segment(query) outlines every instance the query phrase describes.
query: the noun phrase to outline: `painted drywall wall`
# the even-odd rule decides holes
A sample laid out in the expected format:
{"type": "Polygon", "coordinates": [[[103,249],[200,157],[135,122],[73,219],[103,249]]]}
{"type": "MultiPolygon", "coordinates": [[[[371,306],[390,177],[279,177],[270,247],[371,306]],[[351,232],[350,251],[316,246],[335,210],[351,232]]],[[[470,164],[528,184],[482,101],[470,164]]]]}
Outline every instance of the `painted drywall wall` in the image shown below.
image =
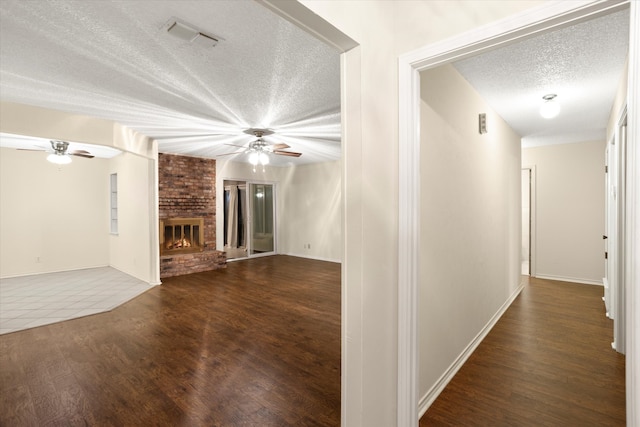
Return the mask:
{"type": "Polygon", "coordinates": [[[609,117],[606,135],[606,141],[611,141],[615,134],[622,113],[626,106],[627,102],[628,78],[628,59],[619,83],[612,107],[611,113],[609,117]]]}
{"type": "MultiPolygon", "coordinates": [[[[341,233],[340,162],[330,162],[294,167],[258,167],[255,172],[250,164],[229,161],[218,161],[216,179],[216,211],[217,230],[223,230],[223,180],[255,181],[275,184],[276,191],[276,249],[277,253],[337,262],[341,261],[341,233]]],[[[217,248],[223,251],[223,232],[217,231],[217,248]]]]}
{"type": "Polygon", "coordinates": [[[279,238],[281,253],[336,262],[341,262],[341,244],[342,240],[341,219],[342,204],[341,193],[341,165],[338,161],[287,168],[281,178],[282,190],[279,195],[283,198],[283,208],[281,215],[279,238]]]}
{"type": "Polygon", "coordinates": [[[151,235],[151,227],[155,227],[151,210],[156,208],[157,204],[151,204],[152,192],[156,191],[153,176],[154,160],[149,159],[126,152],[110,160],[107,178],[107,183],[110,174],[116,173],[118,184],[118,233],[109,235],[108,247],[110,265],[121,271],[146,282],[156,284],[158,276],[153,275],[151,257],[156,256],[151,235]]]}
{"type": "MultiPolygon", "coordinates": [[[[18,218],[35,218],[40,227],[47,230],[43,236],[44,242],[36,244],[38,254],[33,255],[33,241],[27,254],[3,249],[0,260],[11,260],[3,265],[2,275],[31,274],[107,265],[111,265],[133,276],[154,284],[159,283],[159,267],[157,251],[157,217],[157,202],[154,160],[157,156],[157,144],[141,134],[111,121],[37,107],[7,102],[0,102],[0,130],[3,132],[111,146],[128,152],[111,160],[94,158],[91,162],[80,158],[50,177],[40,175],[51,171],[48,163],[42,164],[41,159],[24,156],[19,159],[25,165],[18,171],[12,163],[2,170],[2,185],[10,189],[1,196],[12,199],[23,190],[45,192],[33,200],[51,203],[57,191],[65,197],[60,199],[65,207],[56,206],[54,212],[61,229],[66,229],[66,240],[75,243],[84,239],[92,241],[89,247],[65,257],[63,249],[52,255],[42,255],[41,250],[51,251],[49,240],[60,237],[50,232],[52,217],[44,214],[34,217],[31,212],[21,216],[20,206],[15,203],[2,203],[3,224],[18,218]],[[121,225],[119,238],[109,236],[109,172],[123,172],[120,182],[120,219],[121,225]],[[71,226],[65,218],[73,218],[76,212],[87,212],[92,225],[71,226]],[[67,194],[67,189],[82,188],[77,197],[67,194]],[[18,179],[29,171],[33,172],[32,178],[18,179]],[[88,234],[86,229],[90,229],[101,238],[88,234]],[[44,182],[38,187],[33,177],[44,182]],[[33,258],[41,261],[33,266],[33,258]],[[83,191],[90,185],[93,191],[83,191]],[[58,181],[58,186],[52,187],[58,181]]],[[[3,162],[11,162],[14,153],[3,151],[3,162]]],[[[40,205],[38,212],[53,211],[51,205],[40,205]]],[[[4,228],[1,243],[5,244],[4,228]]],[[[10,236],[13,230],[9,230],[5,236],[10,236]]]]}
{"type": "Polygon", "coordinates": [[[536,210],[535,214],[536,228],[536,276],[584,283],[601,284],[604,273],[604,248],[602,237],[604,226],[605,196],[604,168],[605,156],[605,141],[596,141],[568,144],[564,144],[523,149],[522,164],[536,166],[536,210]]]}
{"type": "Polygon", "coordinates": [[[458,359],[467,347],[500,309],[520,289],[521,196],[520,137],[488,106],[464,78],[450,64],[421,72],[421,209],[419,317],[419,396],[423,397],[436,388],[438,381],[458,359]],[[478,133],[478,113],[486,113],[488,134],[478,133]]]}
{"type": "Polygon", "coordinates": [[[398,56],[408,51],[485,24],[541,3],[515,2],[496,2],[489,11],[484,2],[414,1],[333,1],[301,0],[305,6],[357,42],[359,46],[343,55],[343,89],[342,117],[344,133],[343,150],[344,243],[343,258],[345,265],[343,272],[343,361],[342,424],[350,426],[396,426],[397,379],[398,227],[398,56]]]}
{"type": "Polygon", "coordinates": [[[108,241],[108,161],[103,159],[74,158],[71,164],[59,166],[46,161],[47,153],[0,148],[0,277],[6,277],[103,266],[109,265],[108,241]]]}

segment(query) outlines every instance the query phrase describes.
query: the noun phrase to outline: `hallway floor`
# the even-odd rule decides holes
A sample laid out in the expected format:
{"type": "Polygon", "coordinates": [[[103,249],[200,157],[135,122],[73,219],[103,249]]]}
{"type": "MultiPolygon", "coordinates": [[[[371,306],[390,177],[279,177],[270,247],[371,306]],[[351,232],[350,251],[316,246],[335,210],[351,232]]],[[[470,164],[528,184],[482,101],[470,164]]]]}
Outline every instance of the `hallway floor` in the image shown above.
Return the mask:
{"type": "Polygon", "coordinates": [[[529,283],[419,421],[422,426],[625,426],[625,357],[612,349],[613,322],[605,316],[602,287],[525,277],[529,283]]]}
{"type": "Polygon", "coordinates": [[[153,287],[142,281],[110,267],[102,267],[10,278],[0,280],[0,334],[4,334],[108,311],[128,301],[153,287]]]}

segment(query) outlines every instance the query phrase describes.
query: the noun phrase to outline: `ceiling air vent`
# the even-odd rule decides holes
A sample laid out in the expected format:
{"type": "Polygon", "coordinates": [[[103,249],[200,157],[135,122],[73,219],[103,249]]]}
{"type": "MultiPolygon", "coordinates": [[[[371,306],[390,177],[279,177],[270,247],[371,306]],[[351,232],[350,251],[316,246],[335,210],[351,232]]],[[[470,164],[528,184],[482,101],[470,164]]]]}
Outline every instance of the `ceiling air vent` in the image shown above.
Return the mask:
{"type": "Polygon", "coordinates": [[[221,38],[206,34],[198,30],[187,24],[180,22],[175,19],[170,19],[165,27],[168,33],[180,39],[206,47],[215,47],[221,38]]]}

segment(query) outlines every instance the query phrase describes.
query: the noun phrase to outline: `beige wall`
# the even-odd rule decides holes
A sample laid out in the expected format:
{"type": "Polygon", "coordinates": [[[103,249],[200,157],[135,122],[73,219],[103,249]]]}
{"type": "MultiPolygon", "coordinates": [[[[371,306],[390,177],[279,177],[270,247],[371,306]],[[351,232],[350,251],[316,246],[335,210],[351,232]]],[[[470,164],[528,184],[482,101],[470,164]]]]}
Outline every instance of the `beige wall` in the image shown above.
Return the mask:
{"type": "MultiPolygon", "coordinates": [[[[260,167],[254,173],[251,165],[229,161],[218,161],[216,177],[217,197],[217,230],[223,230],[223,180],[241,180],[273,183],[276,187],[276,207],[277,253],[337,262],[341,262],[341,199],[340,195],[341,177],[340,162],[328,162],[312,165],[306,165],[295,167],[275,167],[265,166],[264,173],[260,167]],[[310,244],[311,248],[305,248],[304,244],[310,244]]],[[[223,233],[217,232],[217,248],[223,251],[223,233]]]]}
{"type": "Polygon", "coordinates": [[[421,281],[419,295],[419,384],[420,398],[425,396],[507,301],[520,289],[520,193],[520,138],[482,99],[451,64],[421,72],[421,239],[421,281]],[[478,134],[478,113],[486,113],[489,133],[478,134]]]}
{"type": "MultiPolygon", "coordinates": [[[[110,265],[119,270],[149,283],[157,283],[158,277],[152,270],[152,257],[157,257],[156,248],[152,246],[151,227],[156,227],[151,209],[157,209],[157,204],[150,203],[156,189],[153,177],[155,161],[129,153],[124,153],[110,160],[109,167],[109,174],[116,173],[118,181],[118,235],[109,235],[109,253],[110,265]]],[[[105,197],[109,197],[108,192],[105,197]]]]}
{"type": "Polygon", "coordinates": [[[343,124],[345,137],[343,151],[344,243],[343,259],[346,264],[343,277],[345,304],[343,352],[343,425],[391,426],[396,424],[397,375],[398,215],[398,55],[545,2],[493,2],[487,8],[487,2],[465,1],[454,4],[448,1],[336,1],[301,0],[304,5],[357,42],[359,46],[343,56],[343,124]]]}
{"type": "Polygon", "coordinates": [[[341,261],[341,244],[342,240],[341,219],[342,204],[341,193],[341,165],[339,161],[287,168],[282,180],[283,210],[281,214],[282,221],[279,235],[280,251],[282,253],[337,262],[341,261]],[[305,248],[305,244],[310,244],[310,248],[305,248]]]}
{"type": "Polygon", "coordinates": [[[111,121],[42,108],[6,102],[0,102],[0,131],[10,133],[102,145],[118,148],[126,152],[110,160],[75,158],[71,164],[60,167],[47,162],[44,153],[33,153],[2,148],[1,193],[2,206],[1,210],[2,233],[0,259],[0,277],[110,265],[128,274],[156,285],[159,280],[157,248],[157,185],[155,181],[155,158],[157,154],[157,144],[142,135],[111,121]],[[119,176],[119,212],[120,232],[118,236],[109,236],[109,175],[115,171],[119,176]],[[9,245],[17,232],[22,234],[23,247],[20,251],[9,245]],[[30,232],[13,225],[28,218],[35,225],[30,232]]]}
{"type": "Polygon", "coordinates": [[[606,141],[611,141],[614,135],[619,122],[620,116],[627,103],[628,77],[628,59],[620,80],[612,108],[609,118],[606,135],[606,141]]]}
{"type": "Polygon", "coordinates": [[[535,220],[536,224],[536,276],[572,281],[600,284],[604,275],[603,240],[605,201],[604,169],[605,159],[605,141],[588,142],[547,146],[523,149],[522,164],[536,167],[536,194],[531,196],[536,198],[535,220]]]}
{"type": "Polygon", "coordinates": [[[104,266],[109,265],[108,236],[108,160],[96,159],[74,158],[71,164],[59,166],[46,161],[47,153],[0,148],[0,277],[5,277],[104,266]]]}

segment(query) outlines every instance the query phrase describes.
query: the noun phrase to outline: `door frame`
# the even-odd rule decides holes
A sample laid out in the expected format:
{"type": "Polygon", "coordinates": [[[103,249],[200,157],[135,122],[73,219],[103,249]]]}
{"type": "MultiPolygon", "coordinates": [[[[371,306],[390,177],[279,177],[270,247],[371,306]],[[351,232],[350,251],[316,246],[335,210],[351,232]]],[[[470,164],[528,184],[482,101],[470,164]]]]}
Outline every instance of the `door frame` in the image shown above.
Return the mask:
{"type": "Polygon", "coordinates": [[[248,225],[247,229],[248,235],[248,241],[247,250],[248,258],[253,258],[273,255],[277,253],[277,235],[278,237],[277,228],[278,219],[277,214],[277,183],[272,181],[262,181],[250,180],[246,181],[248,187],[247,191],[248,211],[248,225]],[[273,222],[272,227],[273,233],[273,250],[269,252],[265,252],[256,254],[252,253],[253,249],[253,221],[254,217],[253,215],[254,203],[251,199],[251,191],[252,185],[270,185],[272,188],[273,197],[272,204],[272,212],[273,222]]]}
{"type": "Polygon", "coordinates": [[[616,150],[614,154],[616,163],[614,182],[617,188],[616,193],[615,206],[616,210],[614,247],[615,253],[615,290],[612,303],[614,308],[614,341],[612,345],[614,349],[622,354],[626,354],[626,316],[627,278],[625,274],[629,260],[626,255],[627,235],[627,219],[627,135],[626,131],[628,120],[627,109],[625,105],[616,124],[615,136],[616,150]]]}
{"type": "Polygon", "coordinates": [[[529,232],[529,250],[530,254],[529,265],[529,277],[536,277],[537,244],[536,239],[537,234],[536,221],[536,165],[523,165],[521,169],[524,170],[529,170],[530,197],[529,212],[530,217],[529,232]]]}
{"type": "MultiPolygon", "coordinates": [[[[244,200],[247,211],[247,215],[245,227],[245,246],[247,257],[238,257],[226,260],[229,262],[277,254],[278,242],[278,208],[277,210],[278,199],[277,195],[278,189],[278,183],[274,181],[260,180],[256,180],[241,178],[222,178],[222,196],[224,199],[224,187],[226,182],[231,182],[242,183],[246,187],[244,200]],[[273,189],[273,251],[256,254],[252,254],[252,237],[253,205],[251,199],[251,193],[250,189],[253,184],[271,185],[273,189]]],[[[222,226],[225,227],[227,222],[226,213],[223,207],[222,212],[222,226]]],[[[222,241],[224,249],[224,237],[222,241]]]]}
{"type": "MultiPolygon", "coordinates": [[[[438,66],[517,41],[594,18],[627,6],[625,1],[587,1],[583,2],[549,2],[493,23],[399,56],[399,202],[398,283],[398,322],[397,425],[408,426],[417,426],[419,421],[418,404],[418,320],[417,302],[419,282],[420,255],[420,71],[438,66]]],[[[634,73],[640,62],[634,49],[640,44],[637,25],[640,25],[640,12],[635,4],[631,2],[629,78],[629,110],[634,111],[639,105],[637,91],[640,84],[634,73]]],[[[640,421],[634,405],[640,381],[635,375],[637,366],[627,358],[627,419],[640,421]]],[[[628,334],[638,334],[634,327],[640,328],[640,315],[628,309],[627,314],[634,313],[635,318],[629,323],[628,334]]],[[[636,245],[640,245],[640,237],[635,236],[635,240],[629,239],[626,256],[635,256],[636,245]]],[[[640,134],[636,123],[630,123],[629,140],[636,141],[640,134]]],[[[631,214],[633,231],[640,226],[640,214],[634,210],[631,214]]],[[[628,153],[634,168],[631,178],[636,175],[635,164],[640,158],[634,146],[633,153],[628,153]]],[[[627,271],[636,283],[640,283],[640,269],[633,267],[633,271],[627,271]]],[[[640,293],[627,301],[640,309],[640,293]]],[[[640,200],[627,200],[631,209],[637,209],[636,205],[640,200]]],[[[640,352],[640,342],[634,342],[635,349],[640,352]]]]}

